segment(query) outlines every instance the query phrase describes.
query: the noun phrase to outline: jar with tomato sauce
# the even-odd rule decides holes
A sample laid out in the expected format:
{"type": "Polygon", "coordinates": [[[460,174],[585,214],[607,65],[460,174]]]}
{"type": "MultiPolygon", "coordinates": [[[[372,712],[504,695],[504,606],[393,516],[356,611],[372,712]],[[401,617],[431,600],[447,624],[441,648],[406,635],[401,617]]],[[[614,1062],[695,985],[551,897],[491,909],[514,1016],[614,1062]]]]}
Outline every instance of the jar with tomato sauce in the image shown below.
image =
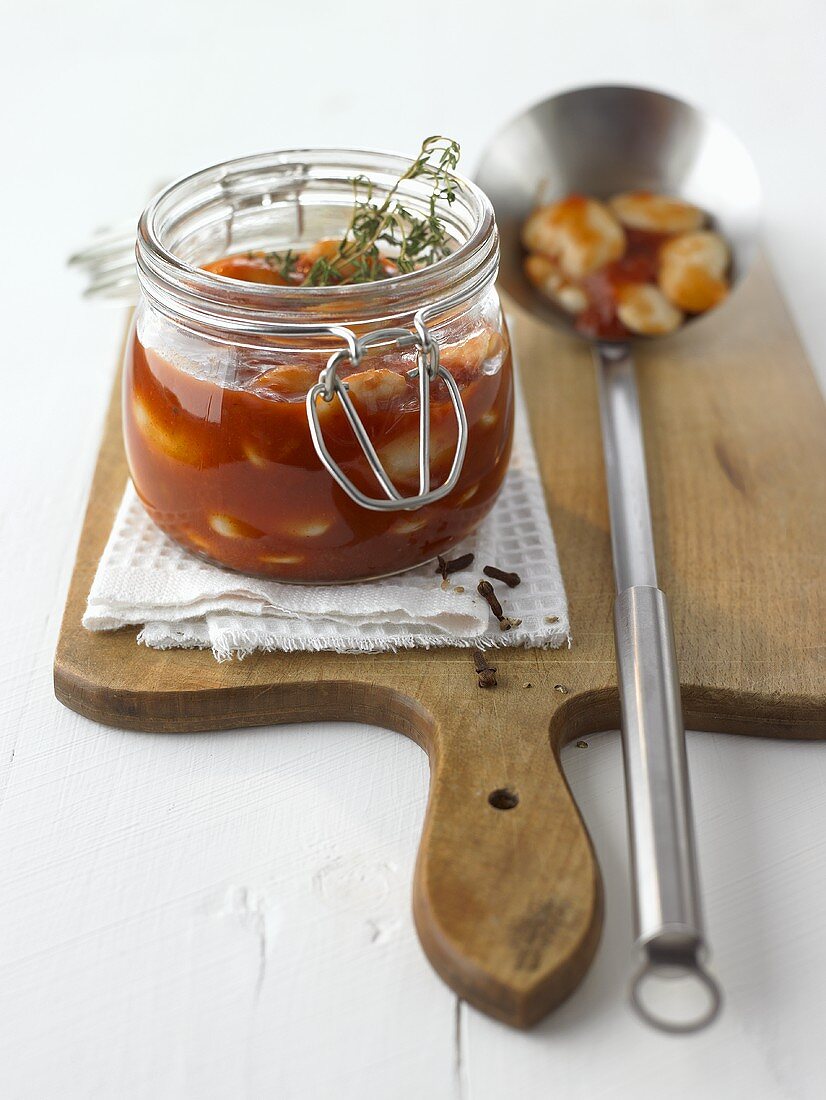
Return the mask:
{"type": "MultiPolygon", "coordinates": [[[[352,212],[353,177],[369,177],[379,202],[411,163],[395,155],[333,150],[300,150],[238,159],[199,172],[168,187],[147,208],[138,227],[137,264],[141,294],[125,358],[123,416],[128,463],[137,492],[156,525],[190,551],[228,568],[285,581],[320,583],[355,581],[400,572],[446,553],[476,527],[494,504],[506,473],[513,432],[513,375],[508,335],[494,284],[499,261],[498,236],[490,203],[474,185],[458,176],[454,200],[438,210],[451,242],[448,255],[429,266],[372,282],[316,287],[294,285],[283,279],[251,281],[224,259],[306,249],[318,242],[342,237],[352,212]],[[428,468],[422,477],[420,435],[423,369],[427,371],[428,468]],[[370,444],[359,441],[346,405],[355,411],[370,444]],[[391,488],[382,486],[370,448],[391,488]]],[[[419,179],[407,179],[397,194],[408,209],[426,214],[431,193],[419,179]]]]}

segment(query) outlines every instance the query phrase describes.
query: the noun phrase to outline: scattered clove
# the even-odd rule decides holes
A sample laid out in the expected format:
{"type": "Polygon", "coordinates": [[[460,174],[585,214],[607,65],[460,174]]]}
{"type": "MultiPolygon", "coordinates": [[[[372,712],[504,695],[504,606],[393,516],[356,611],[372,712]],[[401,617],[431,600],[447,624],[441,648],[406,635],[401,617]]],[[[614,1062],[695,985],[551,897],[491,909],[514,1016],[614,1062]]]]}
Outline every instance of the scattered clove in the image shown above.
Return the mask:
{"type": "Polygon", "coordinates": [[[501,631],[507,631],[521,624],[522,619],[515,619],[505,615],[502,606],[497,597],[490,582],[485,580],[480,580],[477,586],[477,591],[485,600],[498,621],[501,631]]]}
{"type": "Polygon", "coordinates": [[[568,693],[568,689],[565,685],[559,684],[554,685],[554,690],[559,693],[564,695],[568,693]]]}
{"type": "Polygon", "coordinates": [[[497,597],[489,581],[480,580],[477,586],[477,592],[485,599],[494,615],[500,620],[504,617],[502,606],[497,597]]]}
{"type": "Polygon", "coordinates": [[[496,667],[488,665],[483,651],[476,647],[473,651],[474,664],[478,677],[478,686],[481,688],[489,688],[497,686],[496,667]]]}
{"type": "Polygon", "coordinates": [[[435,572],[441,575],[443,581],[447,579],[448,575],[461,571],[469,567],[472,563],[474,559],[473,553],[468,553],[452,560],[447,560],[441,555],[437,555],[437,567],[435,572]]]}
{"type": "Polygon", "coordinates": [[[511,588],[514,588],[521,583],[521,577],[515,572],[510,572],[502,570],[494,566],[484,566],[483,573],[487,576],[503,582],[511,588]]]}

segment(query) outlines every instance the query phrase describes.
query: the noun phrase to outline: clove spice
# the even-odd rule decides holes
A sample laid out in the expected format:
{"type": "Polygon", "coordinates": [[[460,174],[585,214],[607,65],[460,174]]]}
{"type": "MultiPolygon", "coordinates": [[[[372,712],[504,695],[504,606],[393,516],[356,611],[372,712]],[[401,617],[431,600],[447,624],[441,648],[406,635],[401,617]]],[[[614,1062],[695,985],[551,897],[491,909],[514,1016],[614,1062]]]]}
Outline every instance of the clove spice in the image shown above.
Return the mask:
{"type": "Polygon", "coordinates": [[[480,580],[477,586],[477,591],[485,600],[493,613],[499,622],[500,630],[504,632],[520,625],[522,620],[509,617],[504,614],[502,606],[497,597],[490,582],[485,580],[480,580]]]}
{"type": "Polygon", "coordinates": [[[496,667],[488,665],[486,659],[482,650],[476,647],[473,652],[474,664],[478,679],[478,686],[481,688],[489,688],[497,686],[496,667]]]}
{"type": "Polygon", "coordinates": [[[504,582],[508,587],[513,588],[517,587],[521,582],[520,576],[515,572],[510,572],[502,570],[494,566],[484,566],[483,573],[490,578],[504,582]]]}
{"type": "Polygon", "coordinates": [[[472,563],[474,559],[473,553],[468,553],[452,560],[447,560],[441,555],[437,555],[437,567],[435,572],[440,575],[444,581],[450,574],[461,571],[469,567],[472,563]]]}

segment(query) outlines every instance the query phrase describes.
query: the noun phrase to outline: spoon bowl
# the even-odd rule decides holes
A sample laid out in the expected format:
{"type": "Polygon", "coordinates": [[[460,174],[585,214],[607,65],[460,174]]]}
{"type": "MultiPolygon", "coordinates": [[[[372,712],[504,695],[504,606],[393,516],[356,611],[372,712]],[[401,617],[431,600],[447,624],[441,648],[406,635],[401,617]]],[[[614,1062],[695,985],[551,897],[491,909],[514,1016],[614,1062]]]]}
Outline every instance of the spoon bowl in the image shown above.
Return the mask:
{"type": "Polygon", "coordinates": [[[758,176],[748,152],[736,136],[718,120],[679,99],[657,91],[627,86],[592,86],[565,92],[540,102],[508,123],[492,140],[485,151],[475,179],[494,204],[501,238],[500,280],[509,295],[525,309],[550,324],[573,330],[571,317],[548,301],[523,275],[522,225],[535,207],[575,192],[603,199],[627,190],[645,190],[681,197],[709,213],[713,227],[723,235],[733,255],[730,276],[732,286],[745,276],[755,257],[761,198],[758,176]]]}

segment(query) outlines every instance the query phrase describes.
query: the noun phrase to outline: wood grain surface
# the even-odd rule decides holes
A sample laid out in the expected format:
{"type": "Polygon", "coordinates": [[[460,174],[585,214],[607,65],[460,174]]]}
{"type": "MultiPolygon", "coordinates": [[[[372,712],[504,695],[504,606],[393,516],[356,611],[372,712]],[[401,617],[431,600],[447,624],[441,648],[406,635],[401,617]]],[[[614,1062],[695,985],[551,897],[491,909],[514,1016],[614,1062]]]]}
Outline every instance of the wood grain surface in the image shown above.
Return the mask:
{"type": "MultiPolygon", "coordinates": [[[[414,911],[420,938],[433,965],[462,998],[513,1025],[530,1026],[563,1000],[581,982],[596,949],[601,925],[601,885],[591,845],[559,766],[559,749],[571,739],[619,724],[612,637],[612,575],[595,383],[587,349],[516,314],[513,325],[534,436],[569,597],[574,646],[562,651],[504,651],[497,655],[499,687],[480,692],[466,651],[416,651],[365,657],[324,654],[270,654],[219,666],[208,652],[154,652],[135,645],[134,631],[91,636],[79,624],[89,587],[128,475],[120,438],[118,389],[113,394],[55,659],[55,691],[62,703],[99,722],[136,730],[193,731],[319,719],[353,719],[399,730],[425,747],[431,762],[431,791],[414,881],[414,911]],[[489,795],[499,789],[515,793],[519,803],[507,811],[490,804],[489,795]]],[[[823,583],[826,524],[826,417],[818,390],[768,268],[762,263],[728,307],[696,328],[640,349],[638,361],[660,581],[672,604],[687,726],[706,730],[802,738],[826,734],[823,583]]],[[[509,600],[518,615],[518,589],[509,600]]]]}

